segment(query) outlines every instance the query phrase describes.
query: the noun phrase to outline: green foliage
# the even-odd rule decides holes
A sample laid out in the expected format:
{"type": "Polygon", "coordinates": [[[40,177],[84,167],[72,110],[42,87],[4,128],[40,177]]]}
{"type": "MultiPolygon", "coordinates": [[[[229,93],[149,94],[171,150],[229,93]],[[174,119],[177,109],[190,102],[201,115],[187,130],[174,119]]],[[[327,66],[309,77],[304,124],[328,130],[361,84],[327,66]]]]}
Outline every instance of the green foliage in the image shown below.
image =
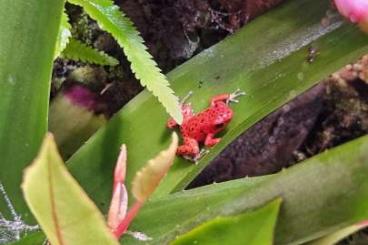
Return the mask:
{"type": "Polygon", "coordinates": [[[119,64],[118,60],[108,55],[102,51],[99,51],[77,40],[72,38],[71,30],[71,26],[69,22],[69,18],[64,9],[64,11],[62,15],[61,22],[56,45],[55,58],[61,55],[65,58],[99,65],[105,65],[114,66],[119,64]]]}
{"type": "Polygon", "coordinates": [[[334,232],[314,241],[306,244],[310,245],[332,245],[336,244],[340,241],[349,236],[367,227],[368,226],[368,222],[366,220],[365,222],[361,222],[357,224],[344,228],[334,232]]]}
{"type": "MultiPolygon", "coordinates": [[[[126,235],[121,242],[125,245],[154,244],[166,244],[172,241],[177,237],[190,231],[202,223],[212,220],[217,217],[234,216],[253,210],[278,197],[282,197],[282,205],[277,221],[274,240],[276,244],[301,244],[319,238],[368,218],[368,157],[368,135],[316,156],[277,174],[266,176],[240,179],[180,192],[149,201],[142,209],[129,230],[142,232],[153,239],[149,242],[140,242],[126,235]]],[[[28,241],[37,240],[39,236],[31,236],[28,241]]]]}
{"type": "Polygon", "coordinates": [[[156,157],[148,161],[148,162],[141,170],[137,172],[133,180],[132,185],[132,192],[136,200],[143,203],[150,197],[161,181],[166,175],[173,163],[176,155],[176,151],[178,146],[178,137],[176,133],[172,133],[172,142],[169,147],[165,150],[160,152],[156,157]]]}
{"type": "MultiPolygon", "coordinates": [[[[152,200],[143,208],[129,229],[135,231],[141,231],[153,238],[151,244],[165,244],[174,239],[179,235],[187,232],[202,223],[220,216],[236,215],[261,206],[278,197],[282,198],[282,204],[275,231],[275,244],[301,244],[331,233],[368,218],[368,136],[366,136],[316,156],[277,174],[261,177],[247,178],[220,183],[190,190],[183,191],[152,200]]],[[[125,245],[137,245],[142,244],[131,238],[125,237],[121,243],[125,245]]]]}
{"type": "Polygon", "coordinates": [[[71,26],[69,22],[69,18],[67,14],[65,12],[65,8],[63,14],[62,12],[60,27],[58,34],[56,45],[55,56],[56,59],[67,46],[72,35],[71,32],[71,26]]]}
{"type": "Polygon", "coordinates": [[[61,52],[62,57],[73,60],[96,64],[99,65],[104,65],[115,66],[119,64],[118,60],[108,55],[102,51],[99,51],[91,47],[90,47],[83,43],[75,39],[71,38],[62,53],[61,52]]]}
{"type": "Polygon", "coordinates": [[[185,234],[180,236],[171,244],[176,245],[202,244],[221,245],[225,244],[230,245],[246,244],[249,245],[273,245],[274,230],[281,202],[281,200],[277,200],[268,204],[264,207],[234,216],[218,217],[202,224],[185,234]]]}
{"type": "Polygon", "coordinates": [[[161,72],[151,55],[147,51],[147,47],[142,43],[145,43],[131,21],[115,6],[111,0],[69,0],[70,3],[81,6],[88,14],[91,18],[95,19],[102,29],[112,34],[112,35],[123,49],[128,59],[131,63],[131,69],[135,74],[136,78],[140,80],[141,84],[154,94],[172,117],[178,122],[181,123],[182,117],[178,99],[174,94],[173,90],[169,87],[169,83],[165,76],[161,72]]]}
{"type": "MultiPolygon", "coordinates": [[[[288,1],[279,8],[251,23],[245,28],[221,43],[205,51],[169,74],[175,90],[184,95],[191,90],[195,92],[191,102],[197,111],[206,107],[210,98],[217,93],[230,92],[238,87],[251,95],[233,107],[235,116],[220,144],[216,145],[196,166],[178,157],[174,166],[155,196],[142,211],[131,229],[141,231],[153,238],[152,244],[161,244],[191,230],[200,224],[219,216],[237,215],[260,206],[273,199],[282,196],[284,203],[276,229],[276,243],[280,244],[305,242],[315,239],[368,218],[367,149],[367,137],[312,159],[276,175],[230,182],[171,195],[166,194],[181,190],[228,144],[240,134],[269,113],[315,84],[322,78],[368,51],[367,38],[356,29],[333,19],[328,27],[321,27],[320,22],[329,6],[328,1],[308,0],[288,1]],[[308,46],[312,44],[321,51],[313,63],[306,62],[308,46]]],[[[20,173],[23,168],[34,156],[46,127],[46,121],[51,63],[55,52],[58,27],[62,9],[62,0],[53,3],[43,0],[30,0],[28,6],[14,1],[0,2],[0,80],[6,81],[0,84],[0,138],[0,178],[16,208],[24,216],[29,215],[19,192],[20,173]]],[[[146,90],[133,100],[68,161],[70,170],[104,212],[107,208],[106,204],[111,194],[111,175],[114,162],[121,143],[126,143],[130,149],[127,182],[131,182],[137,170],[156,152],[168,143],[168,131],[165,127],[166,114],[154,98],[146,90]]],[[[143,83],[153,80],[155,85],[147,84],[148,89],[164,91],[172,95],[166,80],[148,54],[140,37],[130,21],[108,0],[69,0],[81,6],[106,30],[114,35],[132,63],[132,68],[143,83]]],[[[177,99],[169,96],[175,103],[171,114],[179,113],[177,99]]],[[[124,244],[138,244],[137,240],[125,237],[124,244]]],[[[0,202],[0,211],[8,217],[7,208],[0,202]]],[[[29,236],[31,240],[40,238],[38,234],[29,236]]]]}
{"type": "MultiPolygon", "coordinates": [[[[15,1],[0,1],[0,133],[0,180],[14,205],[17,212],[21,214],[24,219],[30,219],[20,189],[22,169],[35,157],[47,129],[47,120],[51,73],[57,38],[64,2],[60,0],[39,0],[15,1]]],[[[10,213],[2,198],[0,198],[0,213],[10,220],[10,213]]]]}
{"type": "Polygon", "coordinates": [[[55,245],[72,244],[119,244],[113,236],[107,226],[103,216],[75,180],[69,173],[57,151],[52,135],[47,135],[39,153],[33,164],[26,169],[22,186],[25,199],[31,210],[51,244],[55,245]]]}

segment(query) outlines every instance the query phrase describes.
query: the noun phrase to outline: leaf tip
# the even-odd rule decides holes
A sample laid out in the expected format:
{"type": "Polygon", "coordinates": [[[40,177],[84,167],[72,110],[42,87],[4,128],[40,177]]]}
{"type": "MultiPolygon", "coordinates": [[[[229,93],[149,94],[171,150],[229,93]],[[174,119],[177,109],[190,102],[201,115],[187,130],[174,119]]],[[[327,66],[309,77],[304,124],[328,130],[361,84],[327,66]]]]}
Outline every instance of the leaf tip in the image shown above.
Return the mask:
{"type": "Polygon", "coordinates": [[[167,149],[162,151],[154,158],[148,161],[148,163],[139,171],[137,173],[133,180],[132,185],[132,193],[136,200],[142,203],[152,194],[160,182],[167,173],[172,165],[174,161],[179,140],[177,135],[174,131],[172,134],[172,140],[170,145],[167,149]]]}

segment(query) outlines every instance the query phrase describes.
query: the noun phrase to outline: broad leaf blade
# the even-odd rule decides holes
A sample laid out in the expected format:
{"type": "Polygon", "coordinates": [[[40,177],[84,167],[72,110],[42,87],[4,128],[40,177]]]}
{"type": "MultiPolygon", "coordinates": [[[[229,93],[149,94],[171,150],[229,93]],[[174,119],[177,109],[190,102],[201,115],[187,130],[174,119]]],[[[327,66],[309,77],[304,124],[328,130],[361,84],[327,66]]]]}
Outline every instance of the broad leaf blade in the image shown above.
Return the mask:
{"type": "MultiPolygon", "coordinates": [[[[191,101],[196,111],[207,107],[209,99],[218,93],[229,92],[239,88],[250,95],[240,99],[240,104],[232,105],[234,117],[220,143],[211,149],[211,152],[195,165],[178,157],[174,165],[160,186],[156,197],[181,189],[233,140],[245,130],[272,111],[315,84],[320,80],[348,62],[357,58],[368,51],[368,37],[352,26],[344,25],[339,21],[334,22],[328,27],[321,27],[320,22],[329,6],[328,1],[308,0],[288,1],[277,9],[255,20],[237,33],[199,55],[171,72],[169,76],[176,91],[183,97],[191,90],[195,91],[191,101]],[[320,38],[312,44],[320,49],[320,54],[314,63],[310,64],[306,61],[308,54],[308,46],[311,41],[320,38]],[[202,88],[198,87],[202,80],[202,88]],[[262,33],[262,39],[258,36],[262,33]]],[[[129,149],[129,167],[127,177],[128,188],[136,171],[158,151],[168,144],[170,132],[165,126],[167,117],[164,111],[146,90],[128,103],[106,126],[98,132],[69,160],[71,171],[95,200],[107,200],[111,182],[109,175],[112,171],[121,143],[126,143],[129,149]]],[[[100,204],[101,209],[107,209],[106,205],[100,204]]]]}
{"type": "MultiPolygon", "coordinates": [[[[52,64],[64,1],[60,0],[33,0],[21,1],[5,0],[0,2],[0,157],[0,180],[4,187],[17,212],[23,214],[28,213],[20,191],[21,171],[35,157],[47,128],[47,114],[49,98],[49,92],[52,64]]],[[[8,208],[3,202],[2,196],[0,202],[0,211],[7,219],[11,219],[8,208]]],[[[27,219],[27,215],[22,217],[27,219]]]]}
{"type": "Polygon", "coordinates": [[[128,59],[131,63],[131,67],[136,77],[140,80],[141,84],[154,94],[162,104],[170,115],[175,118],[177,122],[181,123],[182,117],[178,99],[174,94],[166,77],[161,72],[151,55],[147,51],[147,47],[142,43],[145,43],[133,24],[119,9],[111,0],[68,0],[69,2],[80,6],[94,19],[95,19],[102,29],[112,34],[112,35],[123,49],[128,59]]]}
{"type": "Polygon", "coordinates": [[[38,221],[41,227],[46,234],[50,242],[55,245],[72,244],[118,244],[107,226],[103,216],[94,204],[88,197],[83,190],[68,172],[58,152],[52,136],[48,135],[45,139],[38,156],[30,167],[26,169],[22,186],[25,198],[32,212],[38,221]]]}
{"type": "Polygon", "coordinates": [[[225,244],[230,245],[246,244],[249,245],[272,245],[273,243],[274,231],[281,202],[281,200],[277,200],[268,204],[264,207],[235,216],[218,217],[202,224],[189,232],[179,237],[171,244],[176,245],[202,244],[221,245],[225,244]]]}
{"type": "MultiPolygon", "coordinates": [[[[354,224],[368,218],[368,138],[367,136],[321,154],[293,167],[276,174],[259,178],[248,178],[221,183],[186,191],[179,192],[165,197],[153,200],[146,205],[133,223],[130,229],[143,232],[154,239],[150,244],[164,244],[174,239],[179,235],[187,232],[202,223],[218,216],[235,215],[260,206],[273,199],[281,196],[283,201],[275,232],[275,244],[301,244],[354,224]],[[157,225],[157,220],[160,220],[160,225],[157,225]]],[[[140,244],[135,240],[125,236],[122,244],[140,244]]]]}

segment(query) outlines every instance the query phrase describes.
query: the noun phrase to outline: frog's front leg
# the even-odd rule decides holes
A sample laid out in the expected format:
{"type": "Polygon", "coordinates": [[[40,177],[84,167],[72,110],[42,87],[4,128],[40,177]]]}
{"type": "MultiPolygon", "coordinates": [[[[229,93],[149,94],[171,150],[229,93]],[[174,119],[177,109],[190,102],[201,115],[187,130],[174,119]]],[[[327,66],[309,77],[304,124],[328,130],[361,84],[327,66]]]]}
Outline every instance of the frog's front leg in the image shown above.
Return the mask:
{"type": "Polygon", "coordinates": [[[194,158],[198,157],[200,151],[198,143],[195,139],[188,137],[184,137],[184,140],[183,144],[178,147],[177,152],[178,155],[188,156],[194,158]]]}
{"type": "Polygon", "coordinates": [[[208,147],[211,147],[215,145],[220,142],[221,138],[214,138],[214,134],[208,134],[205,139],[204,145],[208,147]]]}
{"type": "MultiPolygon", "coordinates": [[[[193,110],[191,106],[191,104],[183,104],[181,107],[181,109],[183,117],[183,121],[184,121],[192,117],[193,115],[193,110]]],[[[177,123],[173,118],[169,118],[169,120],[167,122],[167,127],[169,128],[173,128],[179,125],[177,123]]]]}

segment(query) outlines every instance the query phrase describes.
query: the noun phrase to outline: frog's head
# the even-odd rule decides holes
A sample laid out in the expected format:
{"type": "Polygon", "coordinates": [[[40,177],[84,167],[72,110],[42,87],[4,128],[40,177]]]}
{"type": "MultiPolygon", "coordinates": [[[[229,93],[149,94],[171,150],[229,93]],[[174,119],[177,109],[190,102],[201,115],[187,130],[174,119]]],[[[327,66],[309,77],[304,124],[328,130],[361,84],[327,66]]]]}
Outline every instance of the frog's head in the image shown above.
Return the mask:
{"type": "Polygon", "coordinates": [[[215,132],[219,132],[225,128],[230,122],[233,116],[233,112],[231,109],[231,108],[224,104],[220,104],[215,106],[215,116],[212,125],[213,129],[215,132]]]}

